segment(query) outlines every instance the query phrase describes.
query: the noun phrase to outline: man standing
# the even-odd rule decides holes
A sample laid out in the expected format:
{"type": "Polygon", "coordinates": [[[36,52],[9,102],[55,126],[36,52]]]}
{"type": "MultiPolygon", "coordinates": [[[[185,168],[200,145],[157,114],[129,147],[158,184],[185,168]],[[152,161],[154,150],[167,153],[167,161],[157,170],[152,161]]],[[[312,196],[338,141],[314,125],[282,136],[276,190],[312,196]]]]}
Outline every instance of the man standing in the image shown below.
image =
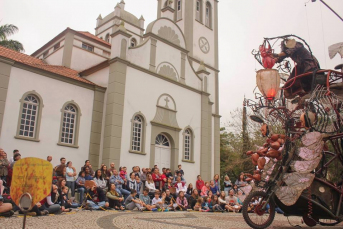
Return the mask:
{"type": "Polygon", "coordinates": [[[7,159],[6,154],[3,149],[0,148],[0,179],[5,183],[6,183],[6,179],[8,174],[8,170],[9,162],[7,159]]]}
{"type": "Polygon", "coordinates": [[[115,171],[115,164],[116,163],[112,162],[111,161],[110,166],[108,170],[108,172],[110,175],[111,177],[113,174],[114,169],[115,171]]]}
{"type": "Polygon", "coordinates": [[[15,149],[14,151],[13,149],[13,156],[9,159],[9,163],[12,164],[14,160],[14,156],[17,152],[19,155],[19,150],[15,149]]]}
{"type": "Polygon", "coordinates": [[[64,170],[66,165],[65,166],[66,162],[66,160],[63,156],[61,159],[60,157],[60,162],[61,164],[55,167],[55,173],[58,178],[64,177],[65,175],[63,173],[64,170]]]}
{"type": "Polygon", "coordinates": [[[94,171],[92,169],[92,165],[91,165],[89,160],[87,160],[86,159],[85,164],[81,169],[81,171],[85,171],[85,168],[88,167],[89,169],[89,174],[92,176],[94,176],[94,171]]]}
{"type": "Polygon", "coordinates": [[[52,156],[47,156],[47,161],[51,163],[52,159],[52,156]]]}

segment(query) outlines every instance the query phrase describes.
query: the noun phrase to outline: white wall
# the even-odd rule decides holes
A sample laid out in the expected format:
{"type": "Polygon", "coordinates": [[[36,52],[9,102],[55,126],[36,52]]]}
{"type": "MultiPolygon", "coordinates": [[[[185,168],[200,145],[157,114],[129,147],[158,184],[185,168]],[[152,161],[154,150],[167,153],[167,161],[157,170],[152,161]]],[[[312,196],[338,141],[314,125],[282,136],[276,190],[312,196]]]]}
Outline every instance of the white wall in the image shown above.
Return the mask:
{"type": "MultiPolygon", "coordinates": [[[[127,54],[127,60],[136,65],[138,65],[146,69],[149,69],[150,59],[150,54],[151,40],[149,39],[147,39],[141,46],[133,48],[128,49],[127,54]]],[[[136,41],[139,42],[139,40],[136,41]]]]}
{"type": "Polygon", "coordinates": [[[46,62],[51,65],[62,65],[62,63],[64,47],[61,48],[53,53],[45,59],[46,62]]]}
{"type": "Polygon", "coordinates": [[[70,160],[78,171],[88,157],[92,115],[94,91],[43,76],[17,68],[12,67],[7,98],[5,106],[5,111],[0,141],[0,146],[11,155],[10,152],[14,149],[18,149],[23,157],[36,157],[45,159],[49,155],[53,156],[53,165],[58,165],[60,157],[65,157],[68,161],[70,160]],[[20,111],[20,100],[25,92],[34,90],[39,93],[43,100],[43,105],[41,122],[39,134],[39,138],[40,142],[37,142],[15,139],[18,122],[18,118],[20,111]],[[65,102],[71,101],[72,99],[80,106],[81,112],[79,135],[78,142],[80,148],[72,148],[57,145],[59,137],[61,114],[61,109],[65,102]]]}
{"type": "Polygon", "coordinates": [[[100,70],[88,76],[84,77],[85,78],[90,81],[100,86],[107,88],[108,84],[109,74],[109,67],[107,67],[105,68],[100,70]]]}
{"type": "Polygon", "coordinates": [[[107,58],[97,55],[91,52],[74,46],[72,51],[71,68],[72,69],[79,71],[81,71],[87,69],[100,63],[106,60],[107,60],[107,58]]]}
{"type": "Polygon", "coordinates": [[[159,96],[166,93],[172,96],[175,101],[177,108],[177,120],[180,128],[184,129],[188,125],[193,128],[195,137],[194,144],[195,163],[181,163],[183,151],[183,138],[182,131],[180,131],[179,136],[180,145],[179,146],[179,163],[182,164],[187,182],[195,182],[197,176],[200,172],[200,143],[201,137],[200,132],[201,128],[201,98],[200,94],[194,92],[150,75],[129,67],[128,66],[127,73],[125,95],[123,126],[123,135],[121,144],[122,148],[120,165],[130,168],[135,165],[139,165],[141,167],[148,167],[150,160],[151,125],[150,122],[154,119],[156,111],[156,104],[159,96]],[[128,152],[130,148],[131,124],[131,119],[134,114],[139,111],[143,113],[147,120],[146,132],[145,149],[146,155],[133,154],[128,152]]]}

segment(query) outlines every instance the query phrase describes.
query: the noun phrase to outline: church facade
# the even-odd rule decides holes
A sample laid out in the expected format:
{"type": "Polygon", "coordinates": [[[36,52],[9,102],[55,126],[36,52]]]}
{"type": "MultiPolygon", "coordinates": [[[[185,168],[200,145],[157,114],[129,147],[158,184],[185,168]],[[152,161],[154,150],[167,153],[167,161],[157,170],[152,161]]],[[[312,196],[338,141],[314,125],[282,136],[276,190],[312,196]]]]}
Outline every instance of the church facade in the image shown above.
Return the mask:
{"type": "Polygon", "coordinates": [[[64,157],[79,169],[87,158],[96,169],[103,163],[107,165],[113,161],[117,167],[126,166],[130,172],[132,166],[168,168],[174,170],[181,164],[187,180],[193,181],[199,173],[205,180],[209,180],[220,171],[220,139],[218,43],[218,0],[158,0],[157,19],[146,26],[143,17],[138,18],[125,10],[125,2],[122,0],[108,16],[99,16],[96,21],[95,34],[68,28],[62,32],[29,56],[0,47],[0,147],[9,153],[15,148],[19,149],[23,157],[33,156],[43,158],[52,154],[54,164],[59,164],[59,157],[64,157]]]}

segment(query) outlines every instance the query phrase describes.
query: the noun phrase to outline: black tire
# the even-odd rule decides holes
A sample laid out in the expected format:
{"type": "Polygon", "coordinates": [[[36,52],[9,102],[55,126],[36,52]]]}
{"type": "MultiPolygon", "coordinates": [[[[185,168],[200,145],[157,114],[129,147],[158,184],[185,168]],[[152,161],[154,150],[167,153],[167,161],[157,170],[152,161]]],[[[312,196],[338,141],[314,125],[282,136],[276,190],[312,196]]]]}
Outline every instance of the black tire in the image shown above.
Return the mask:
{"type": "Polygon", "coordinates": [[[271,200],[269,203],[270,208],[269,209],[269,215],[268,213],[264,213],[260,215],[256,213],[257,209],[252,213],[248,213],[249,203],[251,203],[253,198],[257,197],[259,198],[263,198],[263,199],[267,197],[266,193],[262,191],[255,191],[257,192],[252,192],[248,195],[244,201],[242,211],[245,222],[251,227],[255,229],[262,229],[266,228],[271,225],[274,219],[275,215],[275,203],[271,200]],[[260,217],[261,221],[260,223],[255,222],[253,218],[257,219],[257,217],[260,217]],[[267,218],[262,218],[263,216],[267,218]]]}

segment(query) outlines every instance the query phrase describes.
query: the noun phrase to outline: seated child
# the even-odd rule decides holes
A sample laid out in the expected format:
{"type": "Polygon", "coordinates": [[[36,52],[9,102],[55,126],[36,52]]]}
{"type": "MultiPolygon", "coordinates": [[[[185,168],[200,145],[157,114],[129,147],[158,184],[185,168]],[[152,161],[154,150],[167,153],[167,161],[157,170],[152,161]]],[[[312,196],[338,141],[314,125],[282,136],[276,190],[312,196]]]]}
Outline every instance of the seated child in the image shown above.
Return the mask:
{"type": "Polygon", "coordinates": [[[139,211],[142,211],[146,209],[147,208],[143,207],[143,202],[139,199],[136,198],[137,191],[134,188],[132,191],[131,189],[131,193],[125,200],[125,208],[128,210],[132,210],[137,207],[139,211]]]}

